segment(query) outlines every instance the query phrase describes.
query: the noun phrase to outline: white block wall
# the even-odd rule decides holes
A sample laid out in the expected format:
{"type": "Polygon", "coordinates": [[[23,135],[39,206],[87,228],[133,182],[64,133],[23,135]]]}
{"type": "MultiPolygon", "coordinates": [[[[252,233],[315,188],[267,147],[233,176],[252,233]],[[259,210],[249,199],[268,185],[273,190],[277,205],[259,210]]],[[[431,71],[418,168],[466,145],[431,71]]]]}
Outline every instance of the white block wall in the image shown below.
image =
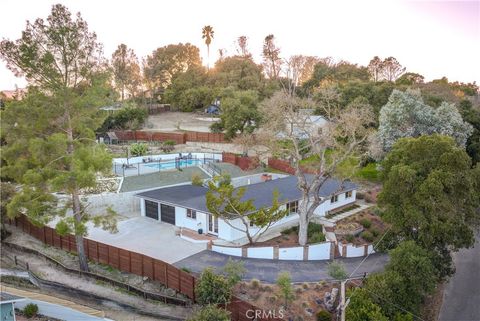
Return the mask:
{"type": "Polygon", "coordinates": [[[314,245],[310,245],[308,249],[308,260],[325,260],[330,259],[331,242],[326,242],[326,243],[322,243],[314,245]]]}
{"type": "Polygon", "coordinates": [[[252,247],[247,249],[247,256],[250,258],[256,258],[273,259],[273,247],[252,247]]]}
{"type": "Polygon", "coordinates": [[[224,254],[229,255],[240,257],[242,256],[242,248],[236,247],[238,248],[232,247],[226,247],[213,245],[212,248],[213,251],[224,254]]]}
{"type": "Polygon", "coordinates": [[[293,247],[289,248],[279,248],[279,259],[282,260],[303,260],[303,254],[304,248],[302,247],[293,247]]]}
{"type": "Polygon", "coordinates": [[[348,244],[347,247],[347,252],[346,257],[359,257],[364,256],[364,246],[357,247],[351,244],[348,244]]]}

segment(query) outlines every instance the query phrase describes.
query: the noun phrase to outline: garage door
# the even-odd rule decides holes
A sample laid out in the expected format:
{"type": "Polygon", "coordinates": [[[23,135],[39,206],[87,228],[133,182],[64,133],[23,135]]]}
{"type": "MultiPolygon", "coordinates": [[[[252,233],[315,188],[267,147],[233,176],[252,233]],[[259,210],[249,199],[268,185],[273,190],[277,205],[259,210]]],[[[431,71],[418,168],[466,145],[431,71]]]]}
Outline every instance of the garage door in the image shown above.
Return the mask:
{"type": "Polygon", "coordinates": [[[175,225],[175,208],[171,206],[163,204],[161,204],[161,221],[175,225]]]}
{"type": "Polygon", "coordinates": [[[158,209],[158,203],[146,200],[145,201],[145,210],[146,216],[154,219],[158,220],[159,216],[158,209]]]}

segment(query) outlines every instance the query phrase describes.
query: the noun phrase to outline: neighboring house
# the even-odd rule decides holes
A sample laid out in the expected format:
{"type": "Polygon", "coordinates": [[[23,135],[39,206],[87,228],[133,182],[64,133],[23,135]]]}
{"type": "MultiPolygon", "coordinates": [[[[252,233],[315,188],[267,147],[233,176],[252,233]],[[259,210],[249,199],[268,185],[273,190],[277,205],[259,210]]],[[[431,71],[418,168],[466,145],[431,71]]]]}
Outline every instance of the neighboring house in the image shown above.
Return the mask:
{"type": "MultiPolygon", "coordinates": [[[[310,109],[301,109],[296,115],[293,119],[286,120],[285,123],[287,131],[292,133],[295,137],[302,138],[314,137],[320,135],[323,129],[328,123],[327,119],[320,115],[313,115],[314,111],[310,109]]],[[[278,134],[279,139],[289,135],[283,132],[278,134]]]]}
{"type": "Polygon", "coordinates": [[[9,294],[4,292],[0,292],[0,320],[3,321],[14,321],[16,320],[15,313],[15,308],[14,304],[17,302],[25,300],[24,299],[24,298],[9,294]]]}
{"type": "MultiPolygon", "coordinates": [[[[203,186],[187,185],[182,185],[157,189],[137,194],[140,199],[141,215],[164,222],[197,231],[200,227],[206,233],[214,235],[227,241],[234,241],[245,237],[245,233],[234,229],[221,219],[213,216],[206,207],[206,194],[209,189],[203,186]]],[[[242,178],[242,184],[246,189],[244,200],[253,199],[256,208],[271,206],[274,190],[278,190],[283,208],[290,208],[290,214],[274,224],[274,226],[297,220],[298,216],[296,214],[301,196],[301,192],[297,186],[297,177],[291,176],[275,175],[275,179],[268,180],[264,182],[252,183],[259,180],[254,178],[250,179],[242,178]]],[[[315,215],[320,217],[324,216],[330,211],[336,210],[349,205],[355,202],[357,185],[349,181],[342,182],[334,179],[328,179],[319,192],[320,197],[328,199],[315,210],[315,215]]],[[[229,223],[244,229],[239,218],[229,223]]],[[[250,230],[255,233],[255,226],[250,230]]],[[[234,184],[237,188],[239,184],[234,184]]]]}

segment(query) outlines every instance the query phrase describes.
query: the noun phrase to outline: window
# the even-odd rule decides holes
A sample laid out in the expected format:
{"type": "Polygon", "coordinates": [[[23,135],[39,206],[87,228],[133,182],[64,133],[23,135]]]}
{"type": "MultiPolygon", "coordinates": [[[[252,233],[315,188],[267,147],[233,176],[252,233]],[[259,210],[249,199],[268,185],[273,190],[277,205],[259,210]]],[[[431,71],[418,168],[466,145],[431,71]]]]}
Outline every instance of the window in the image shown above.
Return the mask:
{"type": "Polygon", "coordinates": [[[351,198],[352,196],[352,191],[347,191],[345,194],[345,198],[351,198]]]}
{"type": "Polygon", "coordinates": [[[331,197],[331,203],[339,202],[338,201],[338,195],[335,195],[331,197]]]}
{"type": "Polygon", "coordinates": [[[187,217],[189,218],[196,219],[196,211],[192,209],[187,209],[187,217]]]}
{"type": "Polygon", "coordinates": [[[249,224],[250,227],[254,227],[254,225],[253,221],[250,221],[249,224]]]}
{"type": "Polygon", "coordinates": [[[288,214],[295,213],[299,212],[298,211],[298,201],[294,201],[294,202],[287,203],[286,206],[287,211],[288,209],[288,214]]]}

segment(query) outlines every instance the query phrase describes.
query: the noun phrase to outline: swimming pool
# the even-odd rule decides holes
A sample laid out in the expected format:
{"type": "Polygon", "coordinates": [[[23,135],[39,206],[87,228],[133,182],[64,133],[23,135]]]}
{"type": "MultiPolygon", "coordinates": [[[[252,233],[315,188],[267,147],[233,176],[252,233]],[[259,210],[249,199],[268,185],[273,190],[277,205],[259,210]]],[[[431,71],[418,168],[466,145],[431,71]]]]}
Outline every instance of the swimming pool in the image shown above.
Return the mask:
{"type": "Polygon", "coordinates": [[[141,164],[144,166],[160,170],[165,169],[173,169],[177,167],[177,166],[181,168],[192,166],[198,166],[202,164],[202,160],[198,159],[181,159],[183,160],[173,161],[169,161],[157,163],[141,164]]]}

